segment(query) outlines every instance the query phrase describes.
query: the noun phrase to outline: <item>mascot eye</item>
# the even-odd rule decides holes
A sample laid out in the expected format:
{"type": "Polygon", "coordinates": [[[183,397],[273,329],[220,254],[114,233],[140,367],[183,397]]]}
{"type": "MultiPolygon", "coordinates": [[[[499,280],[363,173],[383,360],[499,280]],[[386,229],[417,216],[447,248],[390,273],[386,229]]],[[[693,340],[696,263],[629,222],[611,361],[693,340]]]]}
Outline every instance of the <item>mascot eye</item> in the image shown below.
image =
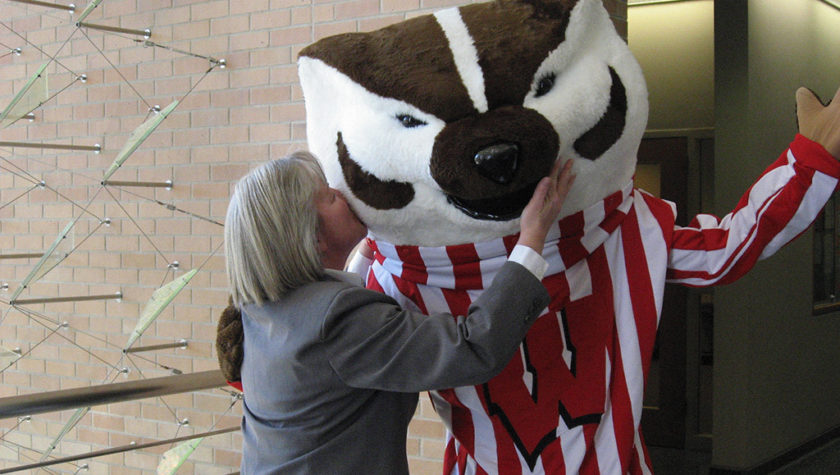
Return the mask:
{"type": "Polygon", "coordinates": [[[536,90],[535,97],[540,97],[546,94],[553,88],[555,81],[556,76],[553,72],[539,79],[536,90]]]}
{"type": "Polygon", "coordinates": [[[427,123],[410,115],[406,114],[401,114],[396,116],[396,117],[405,128],[413,128],[421,126],[427,125],[427,123]]]}

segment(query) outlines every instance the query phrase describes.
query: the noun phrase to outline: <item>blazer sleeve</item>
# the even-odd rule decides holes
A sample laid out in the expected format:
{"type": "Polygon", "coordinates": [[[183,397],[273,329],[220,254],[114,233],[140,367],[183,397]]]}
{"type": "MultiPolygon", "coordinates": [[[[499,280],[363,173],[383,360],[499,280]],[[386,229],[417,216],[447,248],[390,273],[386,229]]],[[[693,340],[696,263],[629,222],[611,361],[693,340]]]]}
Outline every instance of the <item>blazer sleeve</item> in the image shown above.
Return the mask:
{"type": "Polygon", "coordinates": [[[467,316],[455,316],[445,313],[427,315],[402,309],[388,296],[362,288],[346,288],[337,294],[328,309],[321,331],[322,343],[329,345],[329,362],[338,377],[348,386],[403,392],[413,392],[483,383],[500,372],[510,360],[531,325],[550,302],[549,295],[540,281],[520,264],[509,261],[502,268],[492,283],[470,307],[467,316]]]}

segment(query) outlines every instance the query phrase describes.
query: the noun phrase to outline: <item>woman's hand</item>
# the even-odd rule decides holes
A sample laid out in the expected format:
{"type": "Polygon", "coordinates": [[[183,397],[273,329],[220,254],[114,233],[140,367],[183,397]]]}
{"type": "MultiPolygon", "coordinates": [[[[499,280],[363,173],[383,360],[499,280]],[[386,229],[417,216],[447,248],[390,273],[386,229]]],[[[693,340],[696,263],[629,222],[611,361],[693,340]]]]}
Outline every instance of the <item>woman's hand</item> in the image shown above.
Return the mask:
{"type": "Polygon", "coordinates": [[[822,145],[831,155],[840,161],[840,88],[836,93],[833,100],[825,107],[811,90],[801,86],[796,92],[797,116],[800,134],[822,145]]]}
{"type": "Polygon", "coordinates": [[[538,184],[531,199],[522,212],[520,226],[521,232],[518,244],[526,245],[541,254],[544,246],[544,242],[549,228],[557,222],[559,213],[566,196],[574,181],[575,176],[571,172],[572,160],[568,159],[561,167],[560,160],[556,161],[549,176],[542,179],[538,184]]]}

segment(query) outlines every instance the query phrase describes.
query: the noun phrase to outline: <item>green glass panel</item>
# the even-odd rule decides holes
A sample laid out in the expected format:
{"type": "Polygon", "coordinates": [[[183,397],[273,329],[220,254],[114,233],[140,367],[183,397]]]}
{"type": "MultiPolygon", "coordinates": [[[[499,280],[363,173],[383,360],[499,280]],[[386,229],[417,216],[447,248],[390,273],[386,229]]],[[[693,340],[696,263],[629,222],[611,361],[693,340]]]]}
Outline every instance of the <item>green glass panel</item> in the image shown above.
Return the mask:
{"type": "Polygon", "coordinates": [[[187,284],[192,278],[197,273],[198,269],[194,269],[165,285],[157,289],[152,295],[141,314],[134,330],[133,330],[125,347],[126,350],[133,344],[187,284]]]}
{"type": "Polygon", "coordinates": [[[100,4],[102,0],[95,0],[89,3],[85,9],[82,12],[79,17],[76,21],[79,22],[83,22],[92,11],[100,4]]]}
{"type": "Polygon", "coordinates": [[[0,372],[10,366],[21,357],[21,355],[4,347],[0,346],[0,372]]]}
{"type": "Polygon", "coordinates": [[[40,461],[46,460],[52,452],[58,445],[63,438],[71,429],[77,425],[81,418],[89,412],[90,407],[77,409],[65,425],[57,436],[51,443],[49,447],[45,450],[40,459],[40,461]]]}
{"type": "Polygon", "coordinates": [[[0,124],[5,127],[18,120],[28,113],[35,109],[48,99],[48,85],[46,68],[49,63],[44,63],[15,96],[9,104],[0,115],[0,124]]]}
{"type": "Polygon", "coordinates": [[[134,130],[130,135],[128,139],[110,167],[106,172],[103,180],[108,180],[110,177],[159,125],[174,109],[178,105],[178,100],[174,101],[164,109],[158,113],[153,115],[134,130]]]}
{"type": "Polygon", "coordinates": [[[189,457],[203,440],[205,438],[201,437],[196,439],[190,440],[182,443],[165,452],[157,468],[157,475],[172,475],[176,473],[178,469],[189,457]]]}
{"type": "Polygon", "coordinates": [[[26,287],[32,283],[37,281],[56,266],[67,257],[74,246],[74,235],[70,232],[80,217],[76,217],[68,224],[41,258],[11,297],[9,301],[14,301],[26,287]]]}

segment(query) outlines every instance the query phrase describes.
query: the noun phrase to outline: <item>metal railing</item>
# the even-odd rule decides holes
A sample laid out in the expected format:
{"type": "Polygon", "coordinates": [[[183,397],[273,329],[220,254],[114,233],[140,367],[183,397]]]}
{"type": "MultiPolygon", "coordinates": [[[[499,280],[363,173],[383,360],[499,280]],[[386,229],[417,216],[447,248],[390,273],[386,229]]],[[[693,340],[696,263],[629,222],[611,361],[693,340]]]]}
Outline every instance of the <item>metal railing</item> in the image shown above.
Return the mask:
{"type": "MultiPolygon", "coordinates": [[[[214,388],[224,387],[227,383],[220,370],[199,372],[79,388],[30,394],[0,398],[0,419],[66,410],[168,395],[214,388]]],[[[235,426],[182,437],[109,448],[72,456],[62,457],[4,469],[0,469],[1,474],[33,469],[140,449],[176,443],[192,439],[211,436],[240,430],[240,426],[235,426]]]]}
{"type": "Polygon", "coordinates": [[[202,437],[207,437],[232,432],[240,429],[239,425],[222,429],[214,430],[198,434],[139,444],[132,444],[100,450],[72,456],[62,457],[40,462],[12,467],[13,468],[0,469],[0,474],[3,474],[32,469],[41,468],[53,465],[71,462],[108,455],[136,450],[177,443],[202,437]]]}
{"type": "Polygon", "coordinates": [[[180,375],[169,376],[80,388],[30,394],[0,398],[0,418],[5,418],[66,410],[78,408],[174,394],[192,391],[222,387],[228,384],[219,369],[180,375]]]}

